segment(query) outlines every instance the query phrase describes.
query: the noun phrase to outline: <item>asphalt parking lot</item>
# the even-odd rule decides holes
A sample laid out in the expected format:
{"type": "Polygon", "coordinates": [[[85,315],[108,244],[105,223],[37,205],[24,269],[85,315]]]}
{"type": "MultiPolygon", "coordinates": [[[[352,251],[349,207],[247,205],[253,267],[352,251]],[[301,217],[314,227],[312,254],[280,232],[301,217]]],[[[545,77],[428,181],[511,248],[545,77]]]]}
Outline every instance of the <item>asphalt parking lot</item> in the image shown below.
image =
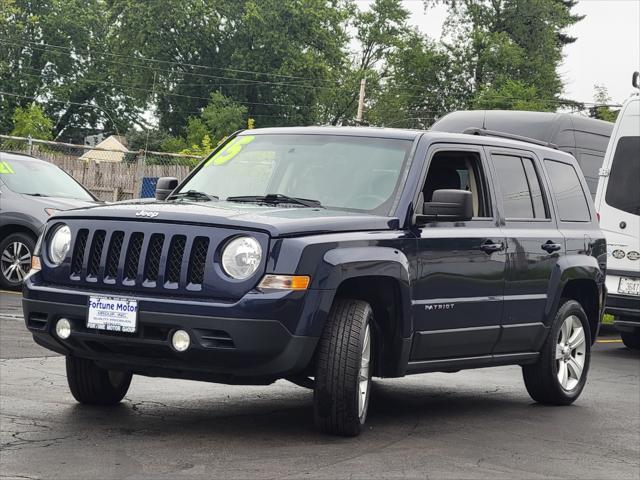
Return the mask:
{"type": "Polygon", "coordinates": [[[186,381],[135,377],[124,403],[107,409],[76,405],[66,386],[63,358],[34,345],[21,320],[18,294],[0,292],[0,478],[33,479],[143,478],[192,479],[227,478],[521,478],[640,479],[640,355],[626,349],[615,335],[607,334],[595,345],[589,381],[581,398],[571,407],[542,407],[531,401],[524,387],[519,367],[474,370],[450,374],[427,374],[395,380],[377,380],[374,386],[368,429],[359,438],[336,438],[318,434],[312,426],[311,392],[283,381],[268,387],[234,387],[186,381]]]}

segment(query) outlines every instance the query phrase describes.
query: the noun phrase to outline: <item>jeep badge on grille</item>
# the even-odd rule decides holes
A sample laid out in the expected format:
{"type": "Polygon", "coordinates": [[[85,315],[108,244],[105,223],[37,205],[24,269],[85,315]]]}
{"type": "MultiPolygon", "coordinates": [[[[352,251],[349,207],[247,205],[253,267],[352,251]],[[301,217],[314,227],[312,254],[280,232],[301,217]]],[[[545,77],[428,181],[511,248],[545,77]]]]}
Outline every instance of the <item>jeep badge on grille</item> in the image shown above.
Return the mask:
{"type": "Polygon", "coordinates": [[[153,218],[158,216],[160,212],[154,211],[141,210],[134,214],[138,217],[153,218]]]}

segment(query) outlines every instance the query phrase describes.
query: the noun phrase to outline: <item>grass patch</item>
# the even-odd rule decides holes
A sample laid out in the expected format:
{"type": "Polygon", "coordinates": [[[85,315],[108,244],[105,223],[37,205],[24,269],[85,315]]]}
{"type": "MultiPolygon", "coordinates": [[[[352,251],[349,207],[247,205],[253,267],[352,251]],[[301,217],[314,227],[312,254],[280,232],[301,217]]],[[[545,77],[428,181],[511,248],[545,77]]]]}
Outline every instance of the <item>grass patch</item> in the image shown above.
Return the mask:
{"type": "Polygon", "coordinates": [[[607,325],[613,325],[614,320],[614,316],[610,314],[604,314],[602,320],[602,324],[607,325]]]}

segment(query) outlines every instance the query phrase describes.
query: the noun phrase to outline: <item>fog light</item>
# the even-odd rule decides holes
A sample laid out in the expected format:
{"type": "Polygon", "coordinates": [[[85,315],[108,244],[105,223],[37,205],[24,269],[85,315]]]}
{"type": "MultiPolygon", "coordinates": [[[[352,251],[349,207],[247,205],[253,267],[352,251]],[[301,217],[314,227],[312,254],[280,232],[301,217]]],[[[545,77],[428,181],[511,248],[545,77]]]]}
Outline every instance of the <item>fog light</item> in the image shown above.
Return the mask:
{"type": "Polygon", "coordinates": [[[64,340],[68,338],[71,334],[71,325],[69,320],[65,318],[62,318],[57,321],[56,326],[56,333],[58,337],[64,340]]]}
{"type": "Polygon", "coordinates": [[[172,344],[175,350],[182,352],[186,351],[190,345],[190,336],[186,331],[182,330],[177,330],[172,337],[172,344]]]}

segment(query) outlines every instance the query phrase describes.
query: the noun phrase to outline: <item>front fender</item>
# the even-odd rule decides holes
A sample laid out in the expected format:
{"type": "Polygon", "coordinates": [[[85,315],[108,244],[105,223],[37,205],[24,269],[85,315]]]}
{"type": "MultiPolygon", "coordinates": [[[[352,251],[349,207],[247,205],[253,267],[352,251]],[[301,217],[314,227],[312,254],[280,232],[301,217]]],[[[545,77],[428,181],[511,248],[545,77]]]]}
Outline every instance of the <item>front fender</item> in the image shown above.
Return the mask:
{"type": "Polygon", "coordinates": [[[406,256],[399,250],[388,247],[349,247],[328,250],[323,257],[323,264],[319,270],[321,270],[316,278],[318,282],[316,288],[331,289],[337,289],[342,282],[351,278],[367,276],[378,276],[391,277],[408,286],[410,282],[410,264],[406,256]]]}

